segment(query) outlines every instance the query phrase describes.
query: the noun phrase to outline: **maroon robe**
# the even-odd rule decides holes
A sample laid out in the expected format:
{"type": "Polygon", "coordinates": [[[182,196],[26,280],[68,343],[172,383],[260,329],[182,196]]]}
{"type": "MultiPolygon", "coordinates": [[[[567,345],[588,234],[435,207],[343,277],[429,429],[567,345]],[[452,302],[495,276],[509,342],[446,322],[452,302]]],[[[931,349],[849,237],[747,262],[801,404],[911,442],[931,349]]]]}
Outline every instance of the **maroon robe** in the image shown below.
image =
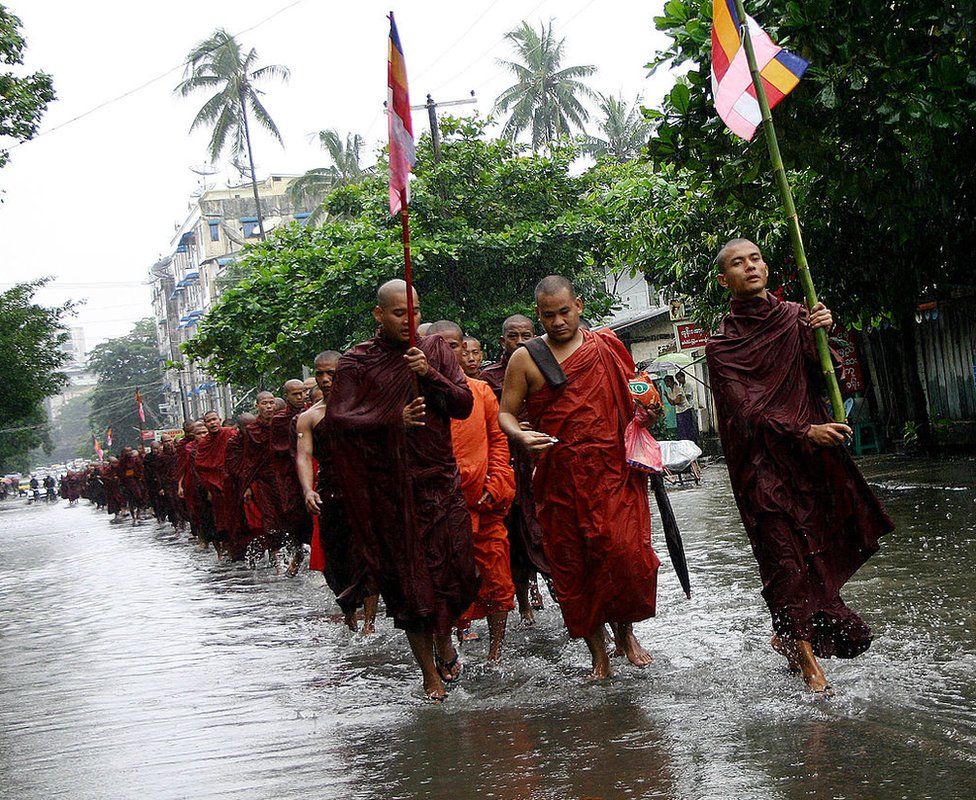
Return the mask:
{"type": "Polygon", "coordinates": [[[145,483],[142,457],[138,452],[133,451],[128,454],[124,452],[119,456],[118,465],[119,482],[123,503],[130,508],[142,508],[148,505],[148,491],[145,483]]]}
{"type": "Polygon", "coordinates": [[[120,485],[120,481],[117,463],[108,463],[102,469],[101,474],[106,496],[106,507],[109,514],[117,515],[122,510],[123,504],[123,500],[120,485]]]}
{"type": "Polygon", "coordinates": [[[254,503],[260,511],[262,519],[261,546],[262,550],[277,551],[282,545],[283,541],[276,481],[271,462],[271,423],[259,418],[246,424],[240,434],[240,453],[233,461],[238,489],[241,497],[250,487],[254,503]]]}
{"type": "Polygon", "coordinates": [[[536,508],[556,594],[569,634],[575,638],[591,635],[605,622],[636,622],[654,615],[656,606],[656,579],[659,561],[651,546],[651,526],[646,475],[628,467],[623,433],[634,414],[628,379],[635,373],[634,363],[625,347],[610,330],[583,331],[583,344],[560,364],[568,380],[557,389],[547,385],[527,398],[526,407],[533,428],[560,440],[538,458],[534,479],[536,508]]]}
{"type": "MultiPolygon", "coordinates": [[[[510,448],[513,468],[515,472],[516,492],[512,506],[505,520],[509,535],[512,576],[516,585],[525,585],[539,572],[547,575],[551,572],[544,551],[542,528],[537,521],[532,481],[534,466],[531,455],[510,439],[510,448]]],[[[497,398],[501,399],[505,373],[510,356],[506,353],[499,362],[482,369],[479,376],[491,386],[497,398]]],[[[519,419],[526,419],[524,405],[519,419]]]]}
{"type": "Polygon", "coordinates": [[[291,538],[295,544],[311,544],[311,519],[304,502],[304,497],[298,477],[296,464],[297,448],[297,417],[304,409],[287,405],[283,410],[277,411],[271,421],[271,444],[272,452],[271,465],[273,469],[278,500],[280,521],[282,528],[291,538]]]}
{"type": "Polygon", "coordinates": [[[182,484],[184,505],[186,509],[191,531],[198,536],[203,529],[203,520],[204,508],[200,501],[199,482],[194,463],[197,443],[194,437],[184,437],[177,442],[177,476],[178,484],[182,484]]]}
{"type": "Polygon", "coordinates": [[[237,428],[222,427],[215,433],[210,433],[197,443],[194,458],[194,462],[199,479],[204,489],[209,495],[217,537],[221,541],[236,542],[239,537],[239,530],[241,522],[241,499],[230,490],[230,484],[226,461],[226,456],[229,442],[237,434],[237,428]]]}
{"type": "Polygon", "coordinates": [[[365,597],[378,593],[374,583],[361,560],[359,551],[354,545],[354,534],[344,507],[327,434],[328,419],[324,415],[312,430],[314,458],[318,465],[317,490],[321,500],[319,519],[320,540],[324,553],[323,575],[344,613],[351,613],[363,604],[365,597]]]}
{"type": "Polygon", "coordinates": [[[186,523],[187,515],[184,501],[178,494],[179,469],[178,462],[179,458],[175,443],[170,450],[164,446],[157,459],[157,475],[165,497],[165,511],[171,522],[175,527],[180,528],[186,523]]]}
{"type": "Polygon", "coordinates": [[[420,337],[417,346],[426,354],[430,370],[418,380],[420,393],[426,400],[426,426],[405,431],[402,413],[413,397],[411,375],[404,360],[406,345],[380,336],[358,345],[341,357],[326,414],[326,433],[337,470],[343,500],[355,538],[355,547],[366,574],[373,578],[397,627],[410,631],[449,634],[458,617],[477,596],[478,586],[470,523],[451,442],[450,420],[469,416],[474,400],[453,351],[440,336],[420,337]]]}
{"type": "Polygon", "coordinates": [[[878,548],[878,537],[894,529],[892,522],[844,447],[815,447],[806,438],[810,425],[829,421],[820,393],[819,364],[803,306],[767,297],[731,301],[731,311],[706,347],[711,387],[716,400],[720,433],[735,498],[755,556],[775,631],[781,636],[810,642],[817,657],[853,657],[867,650],[872,639],[870,629],[839,597],[841,587],[878,548]]]}

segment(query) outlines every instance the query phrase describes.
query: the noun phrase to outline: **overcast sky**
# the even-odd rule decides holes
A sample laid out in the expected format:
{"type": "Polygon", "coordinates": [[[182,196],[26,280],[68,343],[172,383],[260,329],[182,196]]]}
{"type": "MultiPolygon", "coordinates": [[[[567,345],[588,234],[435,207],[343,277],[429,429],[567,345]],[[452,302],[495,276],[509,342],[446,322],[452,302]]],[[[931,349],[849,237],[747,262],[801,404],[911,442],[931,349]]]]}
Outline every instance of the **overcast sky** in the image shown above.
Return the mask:
{"type": "MultiPolygon", "coordinates": [[[[189,168],[206,162],[208,134],[187,130],[205,95],[181,100],[172,91],[182,76],[181,62],[189,50],[220,25],[258,51],[262,64],[283,64],[292,71],[288,84],[266,84],[265,104],[284,136],[284,149],[261,132],[254,138],[258,178],[271,173],[299,173],[326,162],[308,135],[326,127],[366,135],[370,160],[387,135],[382,108],[386,90],[387,10],[394,9],[406,57],[412,102],[421,103],[429,91],[441,102],[477,93],[478,105],[453,110],[490,112],[495,97],[513,81],[496,60],[511,55],[503,35],[525,19],[535,25],[553,18],[556,32],[567,39],[566,64],[592,64],[599,68],[590,85],[599,91],[657,102],[673,81],[666,73],[647,79],[643,65],[667,42],[652,26],[664,0],[475,0],[463,3],[426,0],[344,3],[321,0],[171,0],[165,4],[112,0],[2,0],[21,19],[28,44],[26,67],[52,73],[58,98],[43,118],[40,137],[11,150],[11,161],[0,173],[0,285],[52,274],[57,282],[38,296],[46,303],[86,299],[74,323],[85,328],[88,349],[106,338],[126,334],[133,321],[152,313],[145,274],[154,261],[170,252],[171,237],[188,212],[190,196],[200,180],[189,168]],[[130,95],[91,110],[129,91],[130,95]]],[[[423,110],[413,120],[418,134],[427,120],[423,110]]],[[[210,179],[225,186],[229,172],[210,179]]]]}

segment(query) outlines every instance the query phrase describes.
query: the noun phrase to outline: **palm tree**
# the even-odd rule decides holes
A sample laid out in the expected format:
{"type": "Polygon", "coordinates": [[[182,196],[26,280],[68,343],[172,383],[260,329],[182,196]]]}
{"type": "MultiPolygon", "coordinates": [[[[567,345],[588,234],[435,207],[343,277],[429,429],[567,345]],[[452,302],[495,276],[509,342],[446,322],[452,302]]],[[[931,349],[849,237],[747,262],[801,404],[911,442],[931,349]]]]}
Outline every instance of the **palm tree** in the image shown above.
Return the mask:
{"type": "Polygon", "coordinates": [[[265,234],[256,180],[248,116],[248,109],[260,125],[270,133],[279,143],[283,143],[279,130],[260,100],[261,91],[253,84],[265,78],[288,80],[289,70],[281,65],[272,65],[256,68],[258,53],[253,47],[246,54],[233,35],[218,27],[211,36],[194,47],[188,55],[184,80],[174,90],[183,97],[201,89],[215,92],[200,109],[190,127],[191,131],[202,126],[212,126],[209,148],[211,161],[216,161],[227,145],[235,162],[240,160],[246,150],[257,213],[260,239],[264,240],[265,234]]]}
{"type": "Polygon", "coordinates": [[[601,96],[599,108],[603,116],[597,124],[602,136],[587,136],[586,149],[595,157],[609,157],[620,162],[631,160],[637,157],[649,138],[651,125],[641,114],[639,96],[631,107],[622,97],[601,96]]]}
{"type": "Polygon", "coordinates": [[[593,75],[596,69],[593,65],[561,67],[566,38],[557,40],[553,35],[553,21],[547,25],[541,23],[538,33],[523,20],[520,27],[508,32],[505,37],[513,44],[516,54],[516,61],[499,60],[499,64],[513,72],[518,81],[500,94],[495,103],[495,110],[502,113],[512,112],[503,128],[503,135],[514,141],[523,130],[530,129],[534,151],[569,133],[573,127],[580,128],[589,117],[589,113],[580,101],[580,97],[596,99],[596,93],[579,80],[593,75]]]}
{"type": "Polygon", "coordinates": [[[335,188],[359,183],[368,172],[360,163],[362,149],[365,145],[365,138],[358,134],[347,134],[344,143],[338,131],[331,129],[319,131],[316,135],[322,149],[328,153],[331,161],[330,165],[309,170],[290,184],[288,192],[293,202],[297,204],[313,199],[320,201],[309,219],[310,224],[317,224],[326,213],[324,197],[335,188]]]}

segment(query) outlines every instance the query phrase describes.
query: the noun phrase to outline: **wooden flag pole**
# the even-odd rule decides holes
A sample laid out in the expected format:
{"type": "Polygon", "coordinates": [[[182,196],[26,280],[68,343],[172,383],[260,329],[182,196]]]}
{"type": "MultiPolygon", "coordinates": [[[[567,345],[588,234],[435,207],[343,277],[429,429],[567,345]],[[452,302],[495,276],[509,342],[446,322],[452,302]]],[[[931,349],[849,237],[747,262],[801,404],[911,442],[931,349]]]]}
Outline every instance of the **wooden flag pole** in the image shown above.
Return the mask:
{"type": "MultiPolygon", "coordinates": [[[[763,128],[775,179],[787,217],[788,228],[801,284],[808,306],[812,308],[819,302],[805,253],[799,222],[792,194],[783,163],[767,97],[764,88],[748,26],[743,0],[734,0],[747,59],[761,112],[763,128]]],[[[825,328],[814,330],[816,348],[833,411],[835,422],[846,423],[846,415],[838,381],[831,357],[825,328]]]]}
{"type": "Polygon", "coordinates": [[[405,277],[407,301],[407,312],[409,331],[409,346],[412,348],[416,346],[415,312],[413,298],[412,264],[410,249],[409,219],[406,188],[400,190],[401,210],[401,229],[404,257],[405,277]]]}

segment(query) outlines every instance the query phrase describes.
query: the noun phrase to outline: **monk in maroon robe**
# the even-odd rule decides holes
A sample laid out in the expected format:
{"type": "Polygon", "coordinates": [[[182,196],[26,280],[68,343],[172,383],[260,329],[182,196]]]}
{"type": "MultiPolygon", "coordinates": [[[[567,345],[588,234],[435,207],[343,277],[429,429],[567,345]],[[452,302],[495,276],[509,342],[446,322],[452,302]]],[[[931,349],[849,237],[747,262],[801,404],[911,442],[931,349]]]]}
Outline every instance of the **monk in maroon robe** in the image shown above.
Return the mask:
{"type": "Polygon", "coordinates": [[[201,495],[199,478],[195,466],[195,454],[199,439],[207,434],[202,422],[191,420],[183,425],[184,435],[177,444],[177,464],[178,496],[184,501],[190,526],[191,534],[197,538],[201,549],[205,549],[209,540],[212,521],[208,516],[209,510],[201,495]]]}
{"type": "MultiPolygon", "coordinates": [[[[343,503],[327,434],[326,413],[341,353],[329,350],[317,354],[314,364],[314,376],[321,399],[298,417],[296,425],[297,442],[296,467],[306,507],[316,524],[312,534],[318,533],[318,547],[322,550],[323,560],[318,566],[344,614],[346,625],[354,632],[358,630],[357,609],[363,607],[363,636],[374,634],[378,597],[375,586],[358,559],[358,551],[353,545],[353,533],[343,503]]],[[[311,558],[309,568],[313,569],[311,558]]]]}
{"type": "MultiPolygon", "coordinates": [[[[451,442],[450,419],[462,419],[471,413],[473,398],[456,358],[445,341],[439,336],[419,337],[416,347],[409,347],[408,301],[404,281],[390,281],[380,287],[373,315],[380,327],[376,337],[342,355],[326,414],[327,432],[345,506],[367,574],[374,579],[396,626],[405,630],[423,675],[424,691],[431,700],[445,698],[444,683],[459,679],[461,670],[450,636],[458,618],[477,596],[478,588],[470,523],[451,442]]],[[[411,299],[419,315],[417,295],[411,299]]]]}
{"type": "Polygon", "coordinates": [[[554,587],[570,636],[585,639],[592,655],[592,678],[604,678],[613,674],[605,644],[604,623],[612,624],[618,648],[637,666],[644,667],[652,660],[634,636],[632,623],[655,615],[658,559],[651,546],[651,528],[646,475],[628,467],[623,434],[634,413],[628,380],[635,374],[635,365],[624,346],[610,330],[592,332],[579,327],[583,304],[568,279],[550,275],[536,286],[537,312],[547,335],[531,341],[511,355],[506,372],[499,421],[503,430],[537,458],[534,482],[536,509],[554,587]],[[517,416],[524,402],[532,429],[523,429],[517,416]]]}
{"type": "Polygon", "coordinates": [[[270,392],[262,391],[257,394],[257,417],[246,423],[240,431],[240,456],[234,460],[235,478],[245,504],[253,502],[260,511],[261,528],[250,544],[256,553],[267,551],[272,562],[277,562],[277,554],[283,544],[283,539],[276,480],[272,465],[271,432],[271,421],[277,407],[276,398],[270,392]]]}
{"type": "Polygon", "coordinates": [[[286,573],[290,578],[296,575],[304,558],[305,545],[311,544],[312,523],[304,499],[296,468],[297,440],[296,422],[298,417],[306,408],[307,391],[303,381],[293,379],[285,382],[283,389],[285,408],[275,413],[271,421],[271,464],[274,474],[281,527],[292,551],[292,559],[286,573]]]}
{"type": "Polygon", "coordinates": [[[157,463],[157,470],[160,486],[163,493],[164,501],[165,515],[178,532],[185,528],[187,516],[183,499],[179,497],[178,488],[179,479],[178,472],[178,455],[175,442],[171,435],[163,434],[160,439],[161,448],[157,463]]]}
{"type": "Polygon", "coordinates": [[[812,330],[832,325],[831,313],[820,303],[808,313],[797,303],[782,302],[766,291],[768,269],[757,246],[745,238],[728,242],[717,256],[718,282],[732,293],[731,311],[706,346],[709,375],[718,411],[720,434],[736,501],[756,558],[775,633],[773,645],[815,692],[831,691],[816,657],[853,657],[865,651],[871,643],[871,629],[840,599],[840,589],[878,548],[879,537],[893,529],[892,522],[843,445],[852,432],[849,426],[829,421],[821,396],[823,385],[812,330]]]}
{"type": "MultiPolygon", "coordinates": [[[[534,466],[530,454],[515,442],[510,440],[510,448],[516,479],[516,495],[506,521],[509,536],[512,578],[516,588],[516,598],[521,619],[524,625],[534,624],[534,608],[543,608],[537,584],[537,574],[549,575],[550,570],[544,551],[542,530],[537,520],[533,495],[532,478],[534,466]]],[[[536,337],[533,321],[520,313],[509,317],[503,322],[500,342],[503,349],[501,361],[481,369],[479,377],[490,385],[500,401],[507,366],[512,354],[527,341],[536,337]]],[[[527,422],[524,407],[519,415],[520,422],[527,422]]]]}
{"type": "Polygon", "coordinates": [[[203,490],[207,493],[213,515],[215,532],[215,547],[219,557],[226,554],[235,560],[243,557],[234,546],[240,537],[241,513],[241,499],[229,490],[226,460],[228,444],[237,432],[236,428],[224,427],[217,411],[208,411],[202,418],[208,433],[197,444],[194,456],[194,464],[203,490]]]}
{"type": "Polygon", "coordinates": [[[141,512],[148,504],[148,493],[146,487],[141,453],[134,450],[126,445],[123,450],[118,462],[119,486],[122,497],[123,504],[129,511],[133,525],[141,524],[141,512]]]}

